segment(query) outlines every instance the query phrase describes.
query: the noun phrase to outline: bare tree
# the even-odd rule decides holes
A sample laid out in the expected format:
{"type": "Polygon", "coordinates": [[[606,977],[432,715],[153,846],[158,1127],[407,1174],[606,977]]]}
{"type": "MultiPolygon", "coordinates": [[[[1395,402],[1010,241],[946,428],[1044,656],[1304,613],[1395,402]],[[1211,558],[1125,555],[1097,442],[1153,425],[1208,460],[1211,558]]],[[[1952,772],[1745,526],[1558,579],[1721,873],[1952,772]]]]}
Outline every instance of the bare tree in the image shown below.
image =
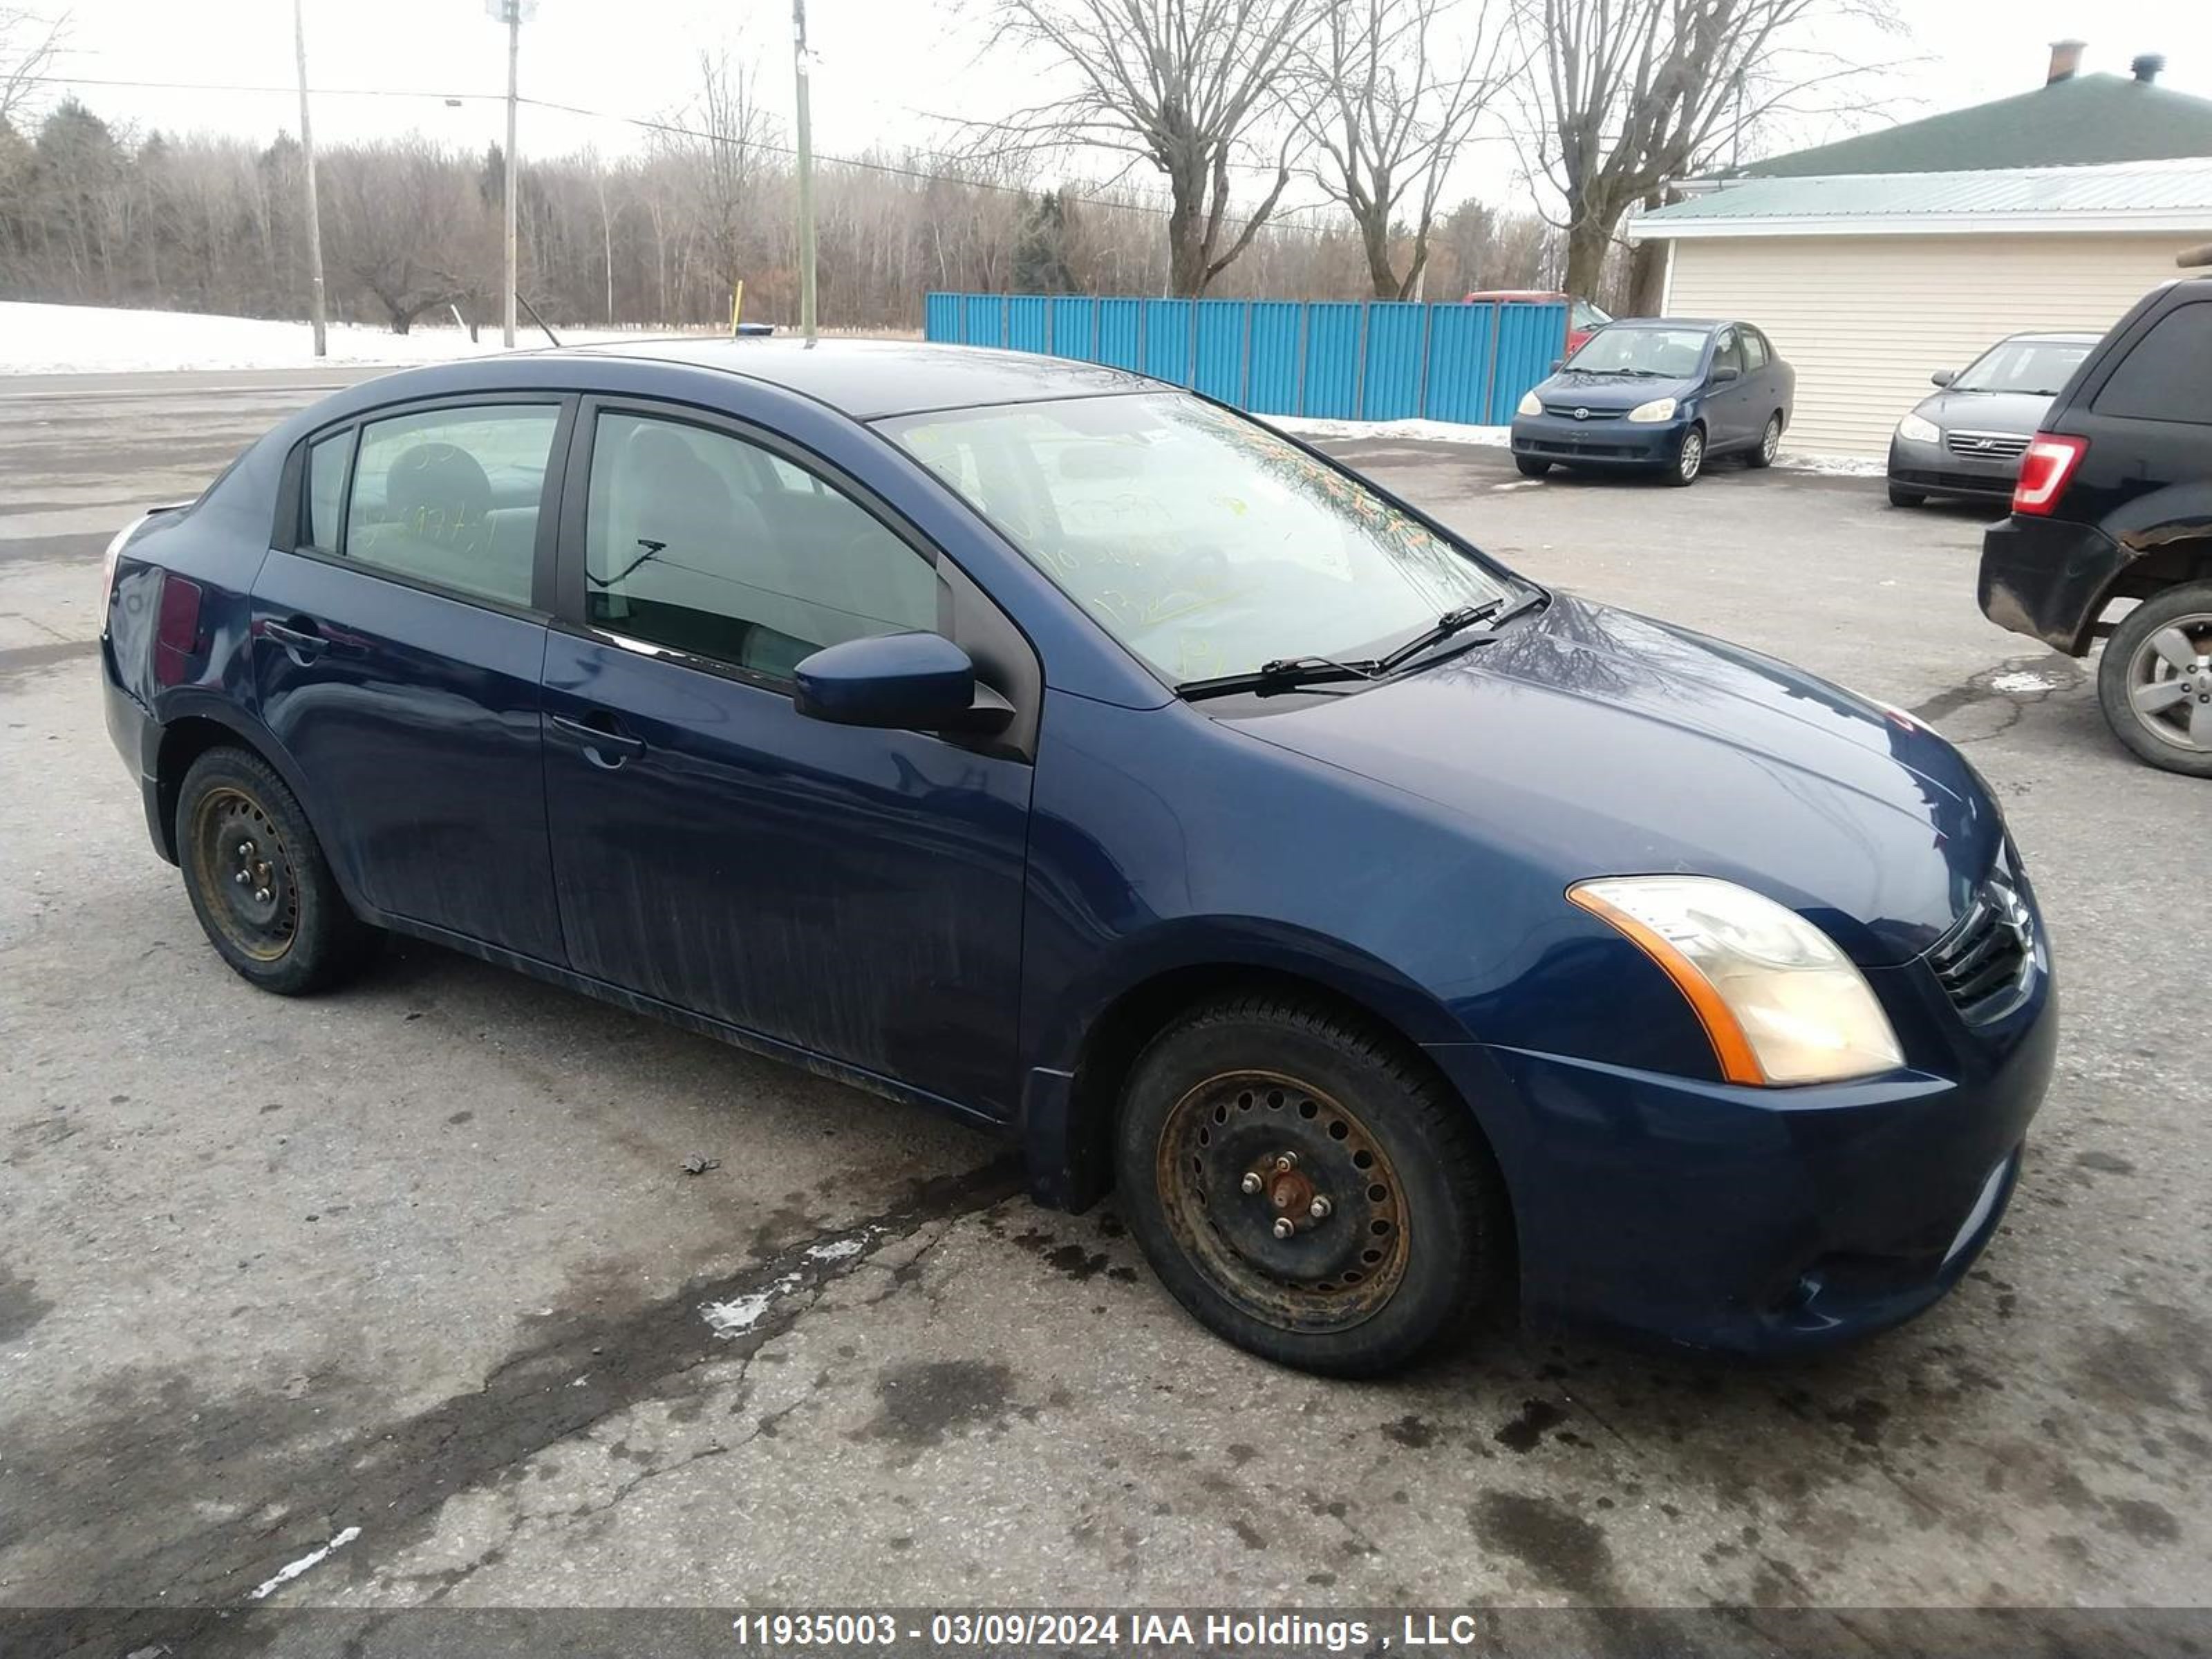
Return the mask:
{"type": "Polygon", "coordinates": [[[18,6],[0,4],[0,128],[20,126],[42,103],[46,76],[65,40],[70,16],[66,12],[49,16],[18,6]]]}
{"type": "Polygon", "coordinates": [[[699,93],[689,111],[672,125],[684,130],[668,137],[664,148],[682,158],[688,169],[695,222],[706,244],[726,312],[733,286],[746,276],[748,264],[760,250],[761,192],[769,159],[765,147],[776,143],[779,132],[758,92],[758,62],[750,56],[733,66],[727,53],[701,52],[699,61],[699,93]]]}
{"type": "Polygon", "coordinates": [[[1231,236],[1231,171],[1270,130],[1286,138],[1299,127],[1288,101],[1294,86],[1293,61],[1323,15],[1328,0],[997,0],[998,38],[1037,48],[1073,81],[1073,90],[989,125],[1048,148],[1114,150],[1158,170],[1169,182],[1170,287],[1177,295],[1197,295],[1244,251],[1276,206],[1292,174],[1291,152],[1277,149],[1273,184],[1231,236]]]}
{"type": "Polygon", "coordinates": [[[1333,7],[1309,54],[1308,69],[1319,93],[1307,117],[1308,130],[1328,161],[1314,173],[1321,186],[1346,210],[1358,230],[1375,298],[1404,300],[1419,289],[1445,179],[1487,106],[1526,61],[1513,57],[1513,36],[1494,21],[1489,0],[1475,5],[1468,31],[1455,40],[1444,38],[1448,20],[1464,10],[1449,0],[1351,0],[1333,7]],[[1401,275],[1393,234],[1410,212],[1411,239],[1401,275]]]}
{"type": "Polygon", "coordinates": [[[1630,206],[1711,161],[1731,142],[1781,111],[1804,108],[1808,95],[1887,67],[1822,50],[1823,29],[1854,23],[1894,27],[1887,0],[1522,0],[1522,21],[1540,65],[1529,82],[1521,136],[1528,156],[1566,200],[1567,289],[1586,296],[1595,292],[1616,227],[1630,206]]]}
{"type": "Polygon", "coordinates": [[[333,150],[321,168],[325,237],[333,264],[380,308],[393,333],[407,334],[415,319],[478,293],[497,293],[501,280],[492,269],[497,255],[494,207],[446,155],[421,139],[333,150]]]}

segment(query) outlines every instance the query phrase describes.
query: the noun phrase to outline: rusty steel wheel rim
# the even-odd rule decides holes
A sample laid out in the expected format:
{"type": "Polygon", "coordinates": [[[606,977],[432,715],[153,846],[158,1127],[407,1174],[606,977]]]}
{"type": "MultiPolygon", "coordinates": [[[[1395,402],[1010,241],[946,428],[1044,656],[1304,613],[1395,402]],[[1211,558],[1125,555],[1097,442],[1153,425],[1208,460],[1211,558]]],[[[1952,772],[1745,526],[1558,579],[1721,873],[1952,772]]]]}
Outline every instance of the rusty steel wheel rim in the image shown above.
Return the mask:
{"type": "Polygon", "coordinates": [[[298,889],[291,860],[276,825],[258,802],[241,790],[223,786],[209,791],[195,806],[191,840],[196,873],[209,910],[225,938],[246,955],[261,963],[280,960],[291,947],[299,925],[298,889]]]}
{"type": "Polygon", "coordinates": [[[1170,1110],[1158,1139],[1156,1174],[1165,1218],[1176,1238],[1216,1291],[1247,1314],[1282,1328],[1320,1334],[1351,1328],[1380,1311],[1403,1281],[1410,1249],[1404,1188],[1382,1145],[1357,1115],[1327,1093],[1285,1074],[1254,1070],[1220,1074],[1194,1086],[1170,1110]]]}

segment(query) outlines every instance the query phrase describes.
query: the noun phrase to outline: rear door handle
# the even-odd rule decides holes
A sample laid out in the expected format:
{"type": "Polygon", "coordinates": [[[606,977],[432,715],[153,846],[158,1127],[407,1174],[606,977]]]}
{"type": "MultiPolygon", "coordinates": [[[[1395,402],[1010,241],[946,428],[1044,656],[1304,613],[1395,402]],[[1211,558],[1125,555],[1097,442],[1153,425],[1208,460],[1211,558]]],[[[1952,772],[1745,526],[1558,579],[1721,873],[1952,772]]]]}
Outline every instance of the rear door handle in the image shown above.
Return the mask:
{"type": "Polygon", "coordinates": [[[264,636],[278,643],[298,665],[305,666],[329,649],[330,641],[322,635],[309,619],[295,617],[293,624],[265,620],[260,627],[264,636]]]}
{"type": "Polygon", "coordinates": [[[550,717],[553,725],[580,740],[588,761],[605,769],[615,769],[629,758],[643,752],[647,745],[642,739],[618,729],[612,715],[601,713],[580,719],[558,714],[550,717]]]}

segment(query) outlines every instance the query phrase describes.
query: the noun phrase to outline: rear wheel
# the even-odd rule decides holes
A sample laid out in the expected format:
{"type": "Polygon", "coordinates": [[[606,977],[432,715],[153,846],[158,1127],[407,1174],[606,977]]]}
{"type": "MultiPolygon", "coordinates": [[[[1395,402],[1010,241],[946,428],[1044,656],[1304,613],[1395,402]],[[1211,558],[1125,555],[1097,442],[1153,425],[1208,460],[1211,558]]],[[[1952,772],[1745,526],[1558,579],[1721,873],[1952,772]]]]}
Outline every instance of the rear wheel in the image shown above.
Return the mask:
{"type": "Polygon", "coordinates": [[[1679,442],[1677,453],[1665,475],[1668,483],[1677,486],[1686,486],[1695,482],[1701,472],[1705,453],[1705,440],[1702,428],[1693,426],[1686,429],[1679,442]]]}
{"type": "Polygon", "coordinates": [[[1893,482],[1887,487],[1888,501],[1892,507],[1900,508],[1915,508],[1923,505],[1927,498],[1925,493],[1903,487],[1893,482]]]}
{"type": "Polygon", "coordinates": [[[1759,444],[1746,458],[1747,467],[1761,470],[1771,465],[1778,454],[1784,426],[1783,415],[1776,410],[1765,424],[1759,444]]]}
{"type": "Polygon", "coordinates": [[[1517,470],[1524,477],[1537,478],[1546,476],[1551,469],[1552,462],[1542,458],[1522,455],[1516,455],[1513,458],[1517,470]]]}
{"type": "Polygon", "coordinates": [[[301,810],[280,776],[260,757],[238,747],[211,748],[192,763],[179,789],[174,833],[187,894],[207,938],[231,967],[251,983],[279,994],[301,994],[336,984],[363,963],[377,936],[353,914],[338,889],[301,810]]]}
{"type": "Polygon", "coordinates": [[[1510,1236],[1503,1185],[1463,1104],[1395,1046],[1328,1011],[1279,998],[1255,996],[1225,1001],[1194,1013],[1154,1040],[1137,1062],[1124,1098],[1116,1140],[1117,1177],[1126,1217],[1160,1279],[1196,1318],[1229,1341],[1275,1362],[1333,1375],[1373,1375],[1403,1365],[1471,1320],[1495,1290],[1510,1236]]]}
{"type": "Polygon", "coordinates": [[[2109,723],[2122,743],[2154,766],[2192,776],[2212,779],[2212,582],[2199,582],[2172,589],[2142,603],[2119,622],[2106,646],[2098,674],[2100,700],[2109,723]]]}

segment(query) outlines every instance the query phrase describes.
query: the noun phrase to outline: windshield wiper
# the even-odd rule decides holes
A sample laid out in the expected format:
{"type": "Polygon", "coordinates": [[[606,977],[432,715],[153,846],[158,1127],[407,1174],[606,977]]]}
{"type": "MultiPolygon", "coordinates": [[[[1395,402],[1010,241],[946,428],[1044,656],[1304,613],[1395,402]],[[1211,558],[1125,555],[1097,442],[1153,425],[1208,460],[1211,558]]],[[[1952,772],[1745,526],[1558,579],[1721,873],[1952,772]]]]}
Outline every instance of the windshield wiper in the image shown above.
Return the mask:
{"type": "Polygon", "coordinates": [[[1374,665],[1378,672],[1388,674],[1433,646],[1468,629],[1496,617],[1504,607],[1505,599],[1499,598],[1473,606],[1457,608],[1443,614],[1434,625],[1383,655],[1374,665]]]}
{"type": "Polygon", "coordinates": [[[1271,659],[1253,671],[1179,683],[1174,689],[1177,696],[1191,701],[1246,691],[1260,692],[1290,690],[1302,686],[1374,679],[1382,671],[1380,664],[1371,661],[1346,662],[1314,654],[1295,658],[1271,659]]]}

